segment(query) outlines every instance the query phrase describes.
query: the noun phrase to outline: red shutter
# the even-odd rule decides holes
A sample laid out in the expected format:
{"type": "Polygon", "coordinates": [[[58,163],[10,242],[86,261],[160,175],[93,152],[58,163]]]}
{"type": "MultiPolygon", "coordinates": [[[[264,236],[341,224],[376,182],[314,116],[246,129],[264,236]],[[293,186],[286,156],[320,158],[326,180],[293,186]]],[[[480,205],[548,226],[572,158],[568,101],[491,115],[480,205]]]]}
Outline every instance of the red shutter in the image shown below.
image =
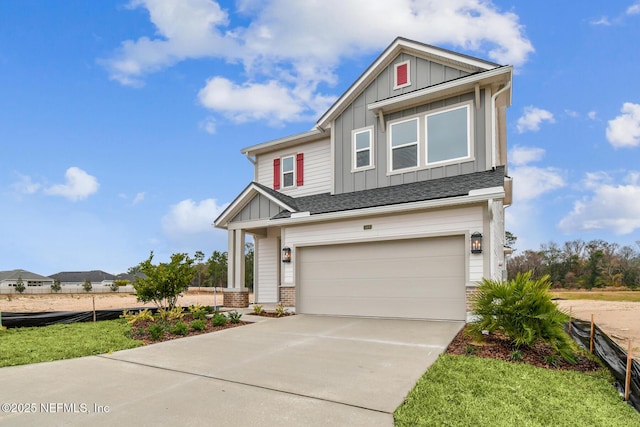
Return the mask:
{"type": "Polygon", "coordinates": [[[274,167],[274,171],[273,186],[274,190],[279,190],[280,188],[280,159],[278,159],[280,158],[274,159],[274,164],[273,162],[274,167]]]}
{"type": "Polygon", "coordinates": [[[407,73],[408,69],[408,65],[406,64],[402,64],[396,68],[396,86],[400,86],[406,84],[408,81],[408,77],[407,73]]]}
{"type": "Polygon", "coordinates": [[[303,153],[298,153],[296,156],[296,185],[298,186],[302,186],[304,182],[304,162],[303,153]]]}

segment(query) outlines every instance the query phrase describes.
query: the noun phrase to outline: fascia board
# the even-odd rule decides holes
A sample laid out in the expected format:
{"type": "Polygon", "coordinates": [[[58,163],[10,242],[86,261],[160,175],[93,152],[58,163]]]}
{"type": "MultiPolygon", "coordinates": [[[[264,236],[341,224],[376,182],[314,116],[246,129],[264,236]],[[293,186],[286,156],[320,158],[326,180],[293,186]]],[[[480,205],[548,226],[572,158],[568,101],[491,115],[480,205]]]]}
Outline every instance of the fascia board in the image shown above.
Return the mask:
{"type": "Polygon", "coordinates": [[[255,145],[241,149],[242,154],[253,156],[278,149],[284,148],[320,139],[328,135],[322,129],[313,129],[306,132],[293,135],[255,145]]]}
{"type": "Polygon", "coordinates": [[[230,220],[245,207],[256,194],[260,194],[287,210],[293,212],[297,211],[252,183],[224,210],[213,223],[214,227],[221,228],[227,228],[230,220]]]}
{"type": "Polygon", "coordinates": [[[298,218],[286,218],[268,221],[268,226],[291,225],[316,222],[331,221],[359,217],[408,212],[418,210],[430,209],[480,203],[485,202],[490,199],[501,199],[505,197],[505,192],[503,187],[496,187],[483,191],[479,191],[475,194],[464,196],[418,202],[398,204],[393,205],[328,213],[324,214],[319,214],[298,218]]]}
{"type": "Polygon", "coordinates": [[[481,84],[485,85],[495,80],[503,80],[504,74],[509,76],[505,81],[511,81],[512,67],[508,67],[503,67],[478,74],[472,75],[419,90],[406,94],[371,103],[367,107],[369,111],[378,111],[389,112],[407,108],[414,105],[422,103],[429,99],[471,89],[477,84],[481,84]]]}
{"type": "Polygon", "coordinates": [[[320,118],[317,122],[317,126],[321,128],[325,128],[329,126],[337,112],[341,110],[343,105],[348,105],[358,95],[375,79],[382,69],[388,65],[402,51],[430,60],[446,64],[472,72],[480,70],[489,70],[500,67],[500,65],[436,47],[399,37],[383,52],[329,109],[320,118]]]}

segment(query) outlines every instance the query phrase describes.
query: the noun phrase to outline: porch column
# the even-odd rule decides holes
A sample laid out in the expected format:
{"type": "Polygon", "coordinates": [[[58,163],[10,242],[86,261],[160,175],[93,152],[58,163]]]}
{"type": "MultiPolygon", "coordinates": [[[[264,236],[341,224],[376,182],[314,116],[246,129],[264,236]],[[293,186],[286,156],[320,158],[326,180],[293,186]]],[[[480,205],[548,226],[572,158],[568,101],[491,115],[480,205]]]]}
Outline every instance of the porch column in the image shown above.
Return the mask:
{"type": "Polygon", "coordinates": [[[249,292],[244,283],[245,275],[245,259],[244,255],[245,237],[245,232],[241,229],[228,229],[228,282],[223,294],[223,304],[225,307],[238,308],[248,307],[249,303],[249,292]]]}

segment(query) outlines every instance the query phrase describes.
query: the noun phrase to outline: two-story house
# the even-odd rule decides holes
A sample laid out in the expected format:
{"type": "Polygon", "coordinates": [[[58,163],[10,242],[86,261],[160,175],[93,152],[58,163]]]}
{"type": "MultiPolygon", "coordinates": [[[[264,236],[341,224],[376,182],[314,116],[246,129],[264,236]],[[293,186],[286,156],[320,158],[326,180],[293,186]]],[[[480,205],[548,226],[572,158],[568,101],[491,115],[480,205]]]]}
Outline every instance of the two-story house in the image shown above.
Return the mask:
{"type": "Polygon", "coordinates": [[[511,104],[512,68],[398,37],[318,120],[311,131],[255,145],[241,150],[254,166],[254,179],[215,221],[214,226],[228,230],[229,248],[228,288],[224,294],[225,306],[246,307],[249,303],[244,281],[244,244],[247,233],[255,240],[254,303],[281,303],[295,308],[297,313],[402,318],[467,320],[468,298],[483,277],[502,279],[504,272],[504,210],[511,202],[511,181],[506,173],[507,157],[505,109],[511,104]]]}

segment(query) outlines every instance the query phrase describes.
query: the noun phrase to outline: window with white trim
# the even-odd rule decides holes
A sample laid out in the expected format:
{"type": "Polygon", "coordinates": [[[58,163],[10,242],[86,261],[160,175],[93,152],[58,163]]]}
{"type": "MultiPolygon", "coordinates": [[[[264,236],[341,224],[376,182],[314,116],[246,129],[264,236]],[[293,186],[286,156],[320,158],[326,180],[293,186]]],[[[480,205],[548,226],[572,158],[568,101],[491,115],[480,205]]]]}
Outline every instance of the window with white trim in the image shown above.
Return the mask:
{"type": "Polygon", "coordinates": [[[394,85],[393,89],[396,90],[401,88],[406,87],[411,85],[410,76],[410,62],[411,61],[407,60],[394,65],[394,85]]]}
{"type": "Polygon", "coordinates": [[[415,118],[390,124],[390,134],[391,170],[394,171],[402,169],[417,167],[419,158],[419,141],[418,137],[419,133],[419,122],[418,118],[415,118]]]}
{"type": "Polygon", "coordinates": [[[290,156],[288,157],[283,157],[281,163],[282,161],[282,187],[286,188],[287,187],[293,187],[295,183],[295,156],[290,156]]]}
{"type": "Polygon", "coordinates": [[[369,168],[373,166],[373,132],[371,127],[365,129],[355,130],[352,132],[353,162],[353,169],[356,170],[369,168]]]}
{"type": "Polygon", "coordinates": [[[469,106],[467,105],[461,107],[425,115],[425,122],[426,146],[426,163],[430,164],[466,158],[470,156],[470,131],[469,106]]]}

